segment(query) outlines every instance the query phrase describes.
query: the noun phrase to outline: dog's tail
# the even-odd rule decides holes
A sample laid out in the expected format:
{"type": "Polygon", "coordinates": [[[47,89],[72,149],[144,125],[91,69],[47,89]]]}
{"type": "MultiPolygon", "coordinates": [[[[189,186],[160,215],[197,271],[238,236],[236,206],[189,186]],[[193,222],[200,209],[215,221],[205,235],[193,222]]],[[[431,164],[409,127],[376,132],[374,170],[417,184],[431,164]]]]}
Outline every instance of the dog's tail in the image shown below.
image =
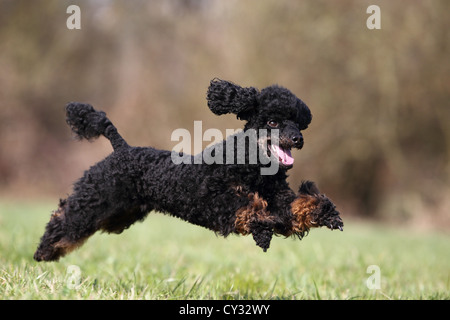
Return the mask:
{"type": "Polygon", "coordinates": [[[69,102],[66,107],[66,121],[78,138],[80,139],[84,138],[88,140],[97,138],[102,135],[109,139],[114,149],[115,150],[125,147],[129,147],[125,140],[121,137],[116,128],[106,116],[105,112],[101,111],[97,111],[89,104],[74,102],[69,102]]]}

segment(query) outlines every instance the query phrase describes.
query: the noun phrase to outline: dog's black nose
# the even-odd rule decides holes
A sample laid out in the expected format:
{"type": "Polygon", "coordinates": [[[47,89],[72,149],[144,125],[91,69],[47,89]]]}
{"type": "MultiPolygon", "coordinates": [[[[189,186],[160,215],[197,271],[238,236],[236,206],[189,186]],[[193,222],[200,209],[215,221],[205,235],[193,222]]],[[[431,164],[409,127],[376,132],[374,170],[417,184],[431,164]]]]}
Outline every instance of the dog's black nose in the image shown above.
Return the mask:
{"type": "Polygon", "coordinates": [[[301,148],[303,145],[304,141],[302,135],[293,135],[295,136],[291,137],[292,142],[294,143],[296,147],[301,148]]]}

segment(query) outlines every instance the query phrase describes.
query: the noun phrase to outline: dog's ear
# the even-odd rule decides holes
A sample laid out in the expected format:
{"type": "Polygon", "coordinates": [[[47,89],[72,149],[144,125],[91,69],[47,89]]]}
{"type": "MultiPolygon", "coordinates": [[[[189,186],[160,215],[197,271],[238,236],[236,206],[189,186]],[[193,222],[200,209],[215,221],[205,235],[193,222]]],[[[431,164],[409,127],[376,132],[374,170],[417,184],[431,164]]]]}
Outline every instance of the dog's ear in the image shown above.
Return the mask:
{"type": "Polygon", "coordinates": [[[215,78],[210,83],[207,93],[208,106],[213,113],[220,115],[230,113],[235,113],[240,120],[249,120],[250,117],[256,109],[257,105],[257,98],[259,91],[253,87],[244,88],[230,82],[215,78]]]}
{"type": "Polygon", "coordinates": [[[318,188],[314,182],[310,181],[302,181],[301,185],[299,188],[299,193],[301,194],[308,195],[312,195],[312,196],[321,194],[318,188]]]}

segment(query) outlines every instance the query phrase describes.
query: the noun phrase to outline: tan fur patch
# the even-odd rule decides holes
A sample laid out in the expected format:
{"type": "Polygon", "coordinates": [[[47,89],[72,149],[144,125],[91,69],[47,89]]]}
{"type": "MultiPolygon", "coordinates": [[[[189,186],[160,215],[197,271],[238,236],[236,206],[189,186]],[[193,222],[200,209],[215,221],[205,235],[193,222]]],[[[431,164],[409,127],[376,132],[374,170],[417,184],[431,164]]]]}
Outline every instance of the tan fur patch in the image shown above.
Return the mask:
{"type": "Polygon", "coordinates": [[[251,233],[251,223],[257,221],[273,221],[273,219],[270,215],[270,212],[266,210],[267,203],[264,199],[260,197],[258,193],[252,193],[248,195],[250,202],[247,206],[241,208],[236,212],[235,227],[235,231],[243,235],[247,235],[251,233]]]}
{"type": "Polygon", "coordinates": [[[319,200],[317,197],[309,195],[301,195],[291,203],[291,211],[294,217],[293,224],[292,232],[286,236],[296,233],[308,232],[310,228],[317,227],[314,221],[311,220],[311,214],[317,207],[319,200]]]}
{"type": "Polygon", "coordinates": [[[57,249],[59,249],[59,256],[61,257],[73,251],[83,245],[87,238],[83,238],[76,242],[73,242],[66,239],[62,239],[54,244],[53,247],[57,249]]]}

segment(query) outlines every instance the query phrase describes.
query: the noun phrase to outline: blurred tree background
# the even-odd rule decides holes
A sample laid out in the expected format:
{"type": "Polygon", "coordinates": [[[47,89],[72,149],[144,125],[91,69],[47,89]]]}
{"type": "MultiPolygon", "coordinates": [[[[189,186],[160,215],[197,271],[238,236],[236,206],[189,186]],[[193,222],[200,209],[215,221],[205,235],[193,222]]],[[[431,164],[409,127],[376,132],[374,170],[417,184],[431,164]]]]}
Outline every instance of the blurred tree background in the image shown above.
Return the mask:
{"type": "Polygon", "coordinates": [[[217,77],[245,86],[265,87],[274,83],[287,87],[308,104],[313,112],[313,123],[304,133],[306,147],[294,153],[296,161],[288,179],[295,190],[303,179],[316,180],[320,188],[336,202],[344,218],[351,216],[446,229],[450,228],[450,58],[450,1],[407,1],[318,0],[312,1],[270,0],[245,0],[63,1],[59,0],[43,1],[0,0],[0,198],[48,198],[65,197],[71,190],[71,184],[91,165],[112,151],[104,138],[91,144],[74,142],[65,121],[64,106],[68,101],[83,101],[105,110],[130,144],[170,149],[177,143],[170,140],[172,131],[177,128],[192,130],[194,120],[203,120],[203,130],[210,128],[241,128],[242,124],[231,115],[216,117],[206,106],[206,92],[210,79],[217,77]],[[366,27],[367,7],[375,3],[381,7],[381,30],[370,30],[366,27]],[[81,8],[81,30],[68,30],[66,8],[73,3],[81,8]]]}

